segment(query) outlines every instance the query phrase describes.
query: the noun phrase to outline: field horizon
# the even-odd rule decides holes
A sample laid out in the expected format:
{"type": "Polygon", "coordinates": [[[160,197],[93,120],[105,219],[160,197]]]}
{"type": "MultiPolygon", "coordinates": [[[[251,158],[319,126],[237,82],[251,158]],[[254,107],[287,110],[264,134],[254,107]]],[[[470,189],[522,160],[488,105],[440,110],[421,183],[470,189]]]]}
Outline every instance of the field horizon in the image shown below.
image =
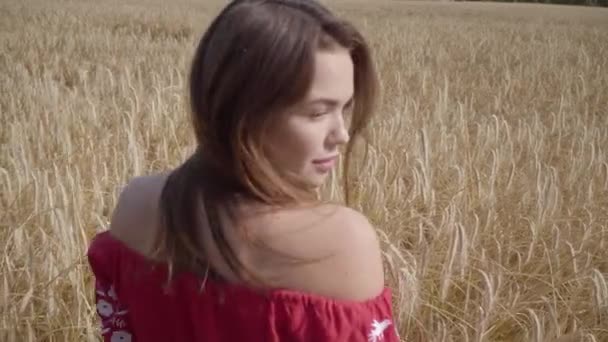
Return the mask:
{"type": "MultiPolygon", "coordinates": [[[[403,341],[608,341],[608,8],[530,4],[461,2],[336,0],[324,2],[357,25],[371,43],[382,84],[382,102],[370,130],[368,160],[354,160],[359,179],[352,184],[354,207],[367,215],[380,234],[386,265],[387,284],[394,290],[395,319],[403,341]]],[[[100,341],[91,276],[84,254],[93,235],[106,229],[120,189],[130,178],[176,167],[192,149],[194,140],[188,124],[186,77],[196,42],[224,1],[176,0],[170,5],[160,0],[11,0],[0,3],[0,249],[0,341],[100,341]]],[[[329,197],[340,199],[337,179],[324,189],[329,197]]]]}

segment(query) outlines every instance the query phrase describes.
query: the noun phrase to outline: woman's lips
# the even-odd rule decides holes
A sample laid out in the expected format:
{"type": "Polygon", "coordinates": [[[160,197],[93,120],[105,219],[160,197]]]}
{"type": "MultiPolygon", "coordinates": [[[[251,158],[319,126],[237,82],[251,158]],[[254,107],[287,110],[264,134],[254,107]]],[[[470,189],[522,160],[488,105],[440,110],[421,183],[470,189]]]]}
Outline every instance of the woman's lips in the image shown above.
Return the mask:
{"type": "Polygon", "coordinates": [[[338,157],[337,156],[333,156],[333,157],[321,159],[313,160],[313,163],[319,171],[324,172],[330,171],[335,165],[336,162],[338,157]]]}

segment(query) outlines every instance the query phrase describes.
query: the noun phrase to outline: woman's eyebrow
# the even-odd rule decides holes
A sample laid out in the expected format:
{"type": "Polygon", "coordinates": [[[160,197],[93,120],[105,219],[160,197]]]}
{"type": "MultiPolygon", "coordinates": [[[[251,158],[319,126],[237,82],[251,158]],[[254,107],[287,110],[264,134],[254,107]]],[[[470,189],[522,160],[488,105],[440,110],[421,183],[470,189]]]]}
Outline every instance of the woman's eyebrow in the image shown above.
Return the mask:
{"type": "Polygon", "coordinates": [[[354,96],[351,96],[349,100],[346,103],[344,107],[347,108],[351,106],[353,104],[354,100],[354,96]]]}
{"type": "MultiPolygon", "coordinates": [[[[338,107],[340,103],[341,102],[334,99],[326,98],[319,98],[306,102],[305,105],[315,105],[320,104],[329,107],[338,107]]],[[[351,96],[349,100],[345,103],[344,107],[347,107],[351,105],[353,101],[353,96],[351,96]]]]}

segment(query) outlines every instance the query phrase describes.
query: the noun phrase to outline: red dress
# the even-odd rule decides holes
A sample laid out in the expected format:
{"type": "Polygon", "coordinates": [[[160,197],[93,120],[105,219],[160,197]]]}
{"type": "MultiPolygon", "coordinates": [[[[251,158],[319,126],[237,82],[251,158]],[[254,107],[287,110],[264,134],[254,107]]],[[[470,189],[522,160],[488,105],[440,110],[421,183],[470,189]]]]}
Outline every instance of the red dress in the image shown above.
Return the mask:
{"type": "Polygon", "coordinates": [[[202,289],[200,278],[188,273],[178,275],[169,287],[165,286],[167,278],[167,267],[153,262],[129,248],[106,231],[97,235],[89,247],[88,259],[96,279],[96,305],[101,324],[104,341],[119,342],[225,341],[270,342],[286,341],[319,342],[331,341],[390,342],[399,341],[392,316],[391,291],[387,286],[376,298],[361,302],[334,300],[318,295],[283,289],[269,290],[262,294],[241,285],[230,284],[209,278],[202,289]]]}

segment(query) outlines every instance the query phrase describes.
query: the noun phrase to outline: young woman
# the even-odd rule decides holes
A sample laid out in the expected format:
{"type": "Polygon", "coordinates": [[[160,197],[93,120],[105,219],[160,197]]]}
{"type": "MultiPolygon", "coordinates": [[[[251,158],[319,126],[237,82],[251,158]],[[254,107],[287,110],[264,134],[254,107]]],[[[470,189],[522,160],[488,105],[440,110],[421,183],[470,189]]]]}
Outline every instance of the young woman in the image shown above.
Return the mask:
{"type": "Polygon", "coordinates": [[[110,230],[95,236],[87,254],[96,279],[96,303],[105,341],[119,341],[304,341],[398,341],[392,314],[390,289],[385,287],[381,253],[375,230],[363,215],[346,207],[317,200],[317,190],[326,180],[341,153],[347,161],[354,140],[369,123],[377,91],[377,79],[368,46],[358,31],[350,24],[337,18],[314,0],[243,0],[231,2],[214,20],[200,42],[192,64],[190,82],[192,122],[198,143],[196,152],[178,168],[166,174],[134,178],[124,189],[112,217],[110,230]]]}

